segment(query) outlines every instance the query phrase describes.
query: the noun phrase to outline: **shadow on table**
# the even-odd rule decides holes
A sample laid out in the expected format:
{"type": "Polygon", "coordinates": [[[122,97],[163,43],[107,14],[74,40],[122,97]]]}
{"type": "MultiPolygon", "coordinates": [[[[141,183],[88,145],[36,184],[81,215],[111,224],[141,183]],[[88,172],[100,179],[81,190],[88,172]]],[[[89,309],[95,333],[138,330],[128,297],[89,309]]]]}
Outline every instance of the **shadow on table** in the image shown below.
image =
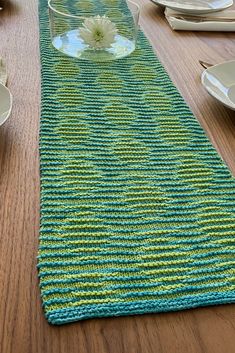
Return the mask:
{"type": "Polygon", "coordinates": [[[159,6],[155,4],[152,3],[150,7],[150,4],[149,6],[145,6],[144,10],[142,6],[141,13],[142,11],[144,12],[150,16],[162,16],[163,18],[165,17],[164,14],[165,8],[163,6],[159,6]]]}
{"type": "Polygon", "coordinates": [[[3,14],[6,16],[8,15],[13,16],[18,14],[20,10],[19,11],[20,7],[17,4],[12,1],[8,0],[0,0],[0,6],[3,10],[3,14]]]}
{"type": "Polygon", "coordinates": [[[6,143],[7,135],[6,131],[2,128],[0,126],[0,182],[1,180],[1,176],[3,172],[4,168],[4,166],[6,159],[6,152],[5,154],[6,148],[6,143]]]}
{"type": "Polygon", "coordinates": [[[0,128],[0,185],[1,183],[4,172],[4,169],[6,161],[9,156],[8,150],[11,143],[11,141],[9,141],[9,135],[7,129],[5,129],[2,125],[0,128]]]}

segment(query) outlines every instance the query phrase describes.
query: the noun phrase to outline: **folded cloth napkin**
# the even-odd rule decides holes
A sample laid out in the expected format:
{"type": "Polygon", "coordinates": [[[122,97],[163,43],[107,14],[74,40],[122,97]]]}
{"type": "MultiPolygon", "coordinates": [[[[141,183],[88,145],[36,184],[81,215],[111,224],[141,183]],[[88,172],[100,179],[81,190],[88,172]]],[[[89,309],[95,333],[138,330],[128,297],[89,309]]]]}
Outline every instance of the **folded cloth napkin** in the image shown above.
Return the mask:
{"type": "Polygon", "coordinates": [[[201,15],[185,14],[166,8],[165,13],[166,18],[173,30],[179,30],[202,31],[220,31],[218,32],[225,31],[235,31],[235,10],[226,10],[207,14],[201,15]]]}
{"type": "Polygon", "coordinates": [[[0,83],[3,83],[1,84],[6,85],[7,79],[6,67],[5,66],[1,58],[0,59],[0,83]]]}

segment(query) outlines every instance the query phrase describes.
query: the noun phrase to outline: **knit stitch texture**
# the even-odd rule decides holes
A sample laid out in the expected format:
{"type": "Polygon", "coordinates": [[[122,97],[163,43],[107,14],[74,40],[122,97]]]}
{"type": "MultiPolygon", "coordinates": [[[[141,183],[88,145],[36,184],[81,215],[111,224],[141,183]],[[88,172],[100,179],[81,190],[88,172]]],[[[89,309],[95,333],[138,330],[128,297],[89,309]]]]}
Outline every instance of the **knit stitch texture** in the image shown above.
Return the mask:
{"type": "MultiPolygon", "coordinates": [[[[46,317],[51,324],[61,324],[89,318],[170,311],[209,305],[235,302],[235,182],[165,71],[144,35],[140,33],[137,49],[132,55],[124,59],[107,63],[94,63],[81,61],[63,56],[52,47],[50,40],[47,0],[40,0],[40,33],[42,76],[42,102],[40,140],[41,190],[41,222],[38,264],[42,299],[46,317]]],[[[126,11],[122,0],[90,0],[85,2],[97,9],[110,3],[116,13],[126,11]]],[[[76,9],[84,2],[67,0],[67,6],[76,9]]]]}

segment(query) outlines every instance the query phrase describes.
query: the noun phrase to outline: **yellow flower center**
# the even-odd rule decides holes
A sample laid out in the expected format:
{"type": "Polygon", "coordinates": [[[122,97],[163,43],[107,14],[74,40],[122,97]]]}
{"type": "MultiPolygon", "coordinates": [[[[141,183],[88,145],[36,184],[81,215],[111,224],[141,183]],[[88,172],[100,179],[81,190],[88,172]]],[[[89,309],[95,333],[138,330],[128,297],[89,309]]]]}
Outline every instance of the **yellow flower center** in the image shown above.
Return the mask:
{"type": "Polygon", "coordinates": [[[103,32],[98,29],[97,28],[94,34],[94,37],[96,42],[101,42],[99,41],[103,40],[104,36],[103,32]]]}

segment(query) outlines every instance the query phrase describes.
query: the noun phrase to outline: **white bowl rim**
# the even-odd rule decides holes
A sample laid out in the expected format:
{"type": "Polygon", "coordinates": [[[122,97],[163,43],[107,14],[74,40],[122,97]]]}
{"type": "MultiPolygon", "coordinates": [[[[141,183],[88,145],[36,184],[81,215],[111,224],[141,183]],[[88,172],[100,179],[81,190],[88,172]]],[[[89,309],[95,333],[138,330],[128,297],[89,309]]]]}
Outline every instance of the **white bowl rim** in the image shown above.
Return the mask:
{"type": "MultiPolygon", "coordinates": [[[[85,16],[78,15],[78,16],[68,13],[63,12],[56,9],[53,5],[53,0],[48,0],[48,8],[53,12],[60,15],[60,16],[77,19],[84,19],[88,17],[84,15],[85,16]]],[[[137,16],[139,16],[141,8],[139,4],[134,1],[130,0],[127,1],[136,7],[136,9],[135,11],[137,16]]],[[[123,18],[128,18],[133,17],[131,13],[129,14],[131,15],[124,15],[123,18]]]]}
{"type": "MultiPolygon", "coordinates": [[[[228,64],[233,63],[235,64],[235,60],[228,60],[230,61],[225,61],[214,65],[209,67],[202,72],[201,79],[201,83],[212,97],[216,98],[216,99],[227,107],[231,109],[235,110],[235,104],[227,97],[229,101],[229,103],[223,100],[223,98],[219,95],[206,84],[205,79],[205,78],[208,72],[209,73],[213,74],[214,69],[215,69],[218,67],[223,66],[228,64]]],[[[234,83],[235,85],[235,82],[234,83]]]]}
{"type": "Polygon", "coordinates": [[[10,91],[5,85],[0,82],[0,86],[4,88],[8,93],[10,98],[10,106],[8,112],[8,113],[4,119],[5,120],[0,121],[0,126],[4,124],[9,117],[11,113],[13,103],[13,99],[12,95],[10,91]]]}
{"type": "Polygon", "coordinates": [[[177,0],[175,5],[173,2],[172,5],[166,5],[165,2],[169,2],[169,0],[150,0],[154,3],[161,6],[168,7],[175,10],[176,11],[180,11],[189,13],[190,12],[195,14],[210,13],[221,11],[226,9],[230,7],[234,4],[234,0],[227,0],[228,2],[227,4],[221,7],[214,8],[195,8],[193,9],[189,7],[187,9],[187,3],[186,6],[184,4],[183,7],[177,6],[177,0]]]}

